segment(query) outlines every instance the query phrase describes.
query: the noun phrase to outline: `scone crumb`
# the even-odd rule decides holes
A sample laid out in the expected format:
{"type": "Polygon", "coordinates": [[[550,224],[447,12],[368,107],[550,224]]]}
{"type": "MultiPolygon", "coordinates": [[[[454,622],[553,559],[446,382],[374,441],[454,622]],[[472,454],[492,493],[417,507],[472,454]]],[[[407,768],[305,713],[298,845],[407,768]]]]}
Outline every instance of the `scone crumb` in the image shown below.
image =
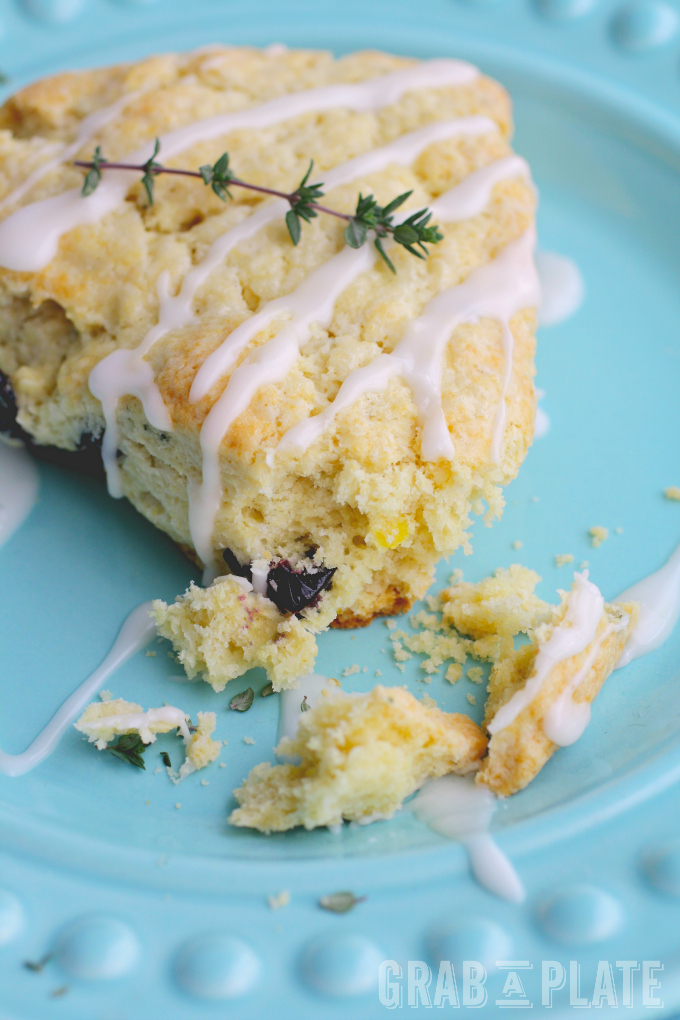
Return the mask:
{"type": "Polygon", "coordinates": [[[346,677],[358,673],[360,669],[359,665],[355,664],[354,665],[347,667],[343,670],[343,676],[346,677]]]}
{"type": "Polygon", "coordinates": [[[669,486],[664,491],[664,495],[666,499],[673,501],[680,501],[680,486],[669,486]]]}
{"type": "Polygon", "coordinates": [[[591,537],[591,545],[594,547],[599,547],[609,536],[609,532],[607,528],[602,526],[594,526],[589,529],[589,533],[591,537]]]}
{"type": "Polygon", "coordinates": [[[623,534],[624,530],[623,527],[618,527],[615,529],[615,533],[621,535],[619,534],[623,534]]]}
{"type": "Polygon", "coordinates": [[[224,762],[220,762],[220,768],[224,769],[225,767],[226,769],[226,763],[224,762]]]}
{"type": "Polygon", "coordinates": [[[573,562],[574,558],[573,554],[556,554],[554,558],[555,564],[558,568],[573,562]]]}
{"type": "Polygon", "coordinates": [[[287,890],[282,890],[281,892],[275,895],[268,896],[267,899],[268,904],[271,910],[278,910],[287,906],[290,902],[290,892],[287,890]]]}
{"type": "Polygon", "coordinates": [[[467,693],[466,695],[466,699],[470,705],[475,705],[476,703],[476,699],[475,695],[471,693],[467,693]]]}
{"type": "Polygon", "coordinates": [[[437,701],[425,692],[422,696],[421,701],[423,705],[427,708],[437,708],[437,701]]]}
{"type": "Polygon", "coordinates": [[[376,669],[375,674],[376,678],[378,678],[382,676],[382,672],[380,669],[376,669]]]}
{"type": "Polygon", "coordinates": [[[463,579],[463,570],[460,568],[455,568],[450,576],[448,584],[452,586],[459,584],[463,579]]]}
{"type": "Polygon", "coordinates": [[[201,781],[201,785],[204,786],[204,787],[209,785],[209,780],[205,779],[202,779],[201,781]]]}
{"type": "Polygon", "coordinates": [[[583,570],[588,568],[589,566],[589,562],[588,560],[583,560],[580,564],[579,566],[579,570],[583,570]]]}
{"type": "Polygon", "coordinates": [[[146,657],[156,657],[156,653],[157,654],[155,650],[148,650],[144,653],[146,657]]]}
{"type": "Polygon", "coordinates": [[[446,671],[445,678],[449,683],[454,684],[461,678],[463,670],[462,664],[454,663],[449,666],[446,671]]]}
{"type": "Polygon", "coordinates": [[[520,550],[523,546],[523,542],[520,540],[515,540],[512,544],[512,548],[516,550],[520,550]]]}
{"type": "Polygon", "coordinates": [[[174,806],[176,810],[177,810],[181,809],[182,805],[182,803],[180,802],[176,802],[174,806]]]}
{"type": "Polygon", "coordinates": [[[250,745],[254,745],[255,741],[252,737],[248,736],[244,736],[243,739],[243,743],[250,745]]]}
{"type": "Polygon", "coordinates": [[[294,740],[283,739],[276,750],[279,755],[298,758],[299,764],[286,763],[274,766],[265,761],[254,768],[239,789],[233,791],[240,806],[230,816],[231,824],[259,829],[264,832],[283,831],[300,826],[311,828],[341,825],[343,820],[368,822],[391,817],[402,801],[429,778],[455,771],[463,775],[475,769],[488,743],[482,731],[467,715],[446,713],[431,705],[426,695],[421,702],[403,687],[377,687],[367,694],[335,694],[321,700],[310,712],[303,714],[294,740]]]}
{"type": "Polygon", "coordinates": [[[479,666],[472,668],[468,670],[467,677],[470,681],[476,684],[481,684],[483,680],[484,674],[483,668],[479,666]]]}
{"type": "Polygon", "coordinates": [[[384,622],[388,630],[395,630],[399,624],[394,619],[388,619],[384,622]]]}
{"type": "Polygon", "coordinates": [[[101,701],[105,703],[111,701],[113,697],[112,693],[107,690],[103,690],[99,692],[99,697],[101,701]]]}

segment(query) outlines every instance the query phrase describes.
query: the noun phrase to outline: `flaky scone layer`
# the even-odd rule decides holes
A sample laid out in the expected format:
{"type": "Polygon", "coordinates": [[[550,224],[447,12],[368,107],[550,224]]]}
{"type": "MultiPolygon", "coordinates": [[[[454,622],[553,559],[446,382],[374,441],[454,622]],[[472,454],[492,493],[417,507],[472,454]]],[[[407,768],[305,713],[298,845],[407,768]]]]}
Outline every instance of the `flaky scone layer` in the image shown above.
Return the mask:
{"type": "MultiPolygon", "coordinates": [[[[455,329],[445,355],[442,384],[443,408],[455,450],[455,461],[424,462],[420,454],[421,429],[410,388],[396,377],[382,392],[368,393],[347,409],[307,452],[266,458],[288,427],[328,406],[349,372],[394,349],[406,327],[438,292],[462,282],[532,224],[535,200],[530,184],[519,176],[495,184],[487,208],[479,215],[443,226],[444,240],[421,262],[400,248],[392,254],[397,274],[378,261],[341,294],[328,329],[316,326],[284,380],[263,387],[229,430],[219,452],[223,497],[212,540],[217,555],[227,546],[239,559],[303,557],[311,547],[317,560],[337,568],[332,589],[308,616],[315,630],[334,620],[351,626],[408,606],[428,588],[436,561],[466,542],[471,512],[501,512],[501,486],[515,475],[532,439],[534,419],[534,309],[513,316],[513,369],[506,400],[507,420],[499,465],[490,463],[490,442],[505,364],[499,323],[486,317],[455,329]]],[[[112,350],[137,346],[158,316],[157,280],[166,271],[173,294],[216,237],[251,213],[261,200],[240,188],[226,205],[199,182],[176,177],[157,177],[154,204],[149,208],[138,178],[131,174],[128,199],[98,222],[72,229],[62,237],[55,259],[36,273],[0,271],[0,370],[8,374],[19,404],[19,424],[39,442],[75,450],[83,435],[102,433],[102,408],[87,388],[90,370],[112,350]]],[[[85,116],[127,94],[138,93],[119,116],[100,130],[79,157],[91,156],[95,141],[112,161],[169,130],[204,117],[257,105],[283,94],[335,83],[364,81],[410,65],[413,61],[372,51],[335,59],[327,52],[289,51],[273,54],[246,48],[217,48],[209,53],[157,56],[133,65],[61,75],[19,91],[0,111],[0,187],[7,194],[45,159],[45,143],[71,142],[85,116]]],[[[186,485],[201,480],[200,426],[229,380],[229,372],[198,404],[188,401],[196,371],[231,331],[269,301],[289,293],[342,247],[342,222],[322,215],[304,228],[300,245],[291,245],[282,220],[274,222],[232,250],[196,293],[194,324],[168,332],[147,355],[174,429],[163,433],[149,426],[137,397],[123,397],[117,410],[123,491],[137,509],[184,548],[192,550],[186,485]]],[[[167,164],[193,168],[212,162],[227,148],[235,171],[248,181],[289,190],[296,186],[313,157],[317,174],[437,120],[474,115],[490,116],[499,130],[432,143],[408,168],[394,164],[328,192],[325,203],[344,212],[353,209],[359,190],[385,202],[410,189],[409,210],[421,209],[477,169],[510,154],[511,111],[507,95],[498,84],[482,75],[464,86],[417,89],[375,112],[334,109],[297,116],[265,129],[245,129],[189,147],[167,164]]],[[[20,201],[23,205],[80,184],[82,173],[66,164],[49,173],[20,201]]],[[[285,323],[279,321],[248,344],[243,359],[285,323]]]]}

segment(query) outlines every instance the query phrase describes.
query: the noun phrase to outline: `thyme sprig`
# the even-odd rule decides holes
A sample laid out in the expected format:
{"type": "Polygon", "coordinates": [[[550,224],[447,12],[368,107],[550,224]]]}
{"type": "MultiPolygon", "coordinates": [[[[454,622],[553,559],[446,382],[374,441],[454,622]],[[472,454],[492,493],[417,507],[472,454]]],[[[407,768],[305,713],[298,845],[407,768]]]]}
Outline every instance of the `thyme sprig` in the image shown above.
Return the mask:
{"type": "Polygon", "coordinates": [[[155,176],[165,174],[197,178],[212,189],[216,196],[225,202],[233,197],[230,188],[238,187],[284,199],[291,206],[284,219],[293,245],[299,244],[303,223],[308,223],[322,213],[344,220],[347,224],[343,237],[350,247],[357,249],[365,244],[370,233],[374,235],[374,244],[380,256],[392,272],[396,273],[395,266],[384,250],[384,240],[389,237],[412,254],[421,259],[428,255],[427,245],[437,244],[443,237],[436,225],[430,223],[432,213],[426,208],[419,210],[400,223],[394,224],[394,212],[412,195],[411,191],[402,194],[383,207],[379,205],[373,195],[359,196],[354,214],[343,213],[321,204],[319,200],[324,196],[323,183],[310,184],[309,180],[314,164],[312,159],[298,187],[291,193],[246,182],[236,176],[231,168],[229,153],[223,153],[215,163],[203,165],[196,171],[165,167],[156,161],[160,148],[160,140],[156,138],[152,156],[142,165],[108,162],[97,145],[91,161],[75,161],[76,166],[87,169],[81,193],[85,197],[93,193],[99,184],[104,169],[142,172],[141,182],[145,190],[149,206],[153,205],[155,176]]]}

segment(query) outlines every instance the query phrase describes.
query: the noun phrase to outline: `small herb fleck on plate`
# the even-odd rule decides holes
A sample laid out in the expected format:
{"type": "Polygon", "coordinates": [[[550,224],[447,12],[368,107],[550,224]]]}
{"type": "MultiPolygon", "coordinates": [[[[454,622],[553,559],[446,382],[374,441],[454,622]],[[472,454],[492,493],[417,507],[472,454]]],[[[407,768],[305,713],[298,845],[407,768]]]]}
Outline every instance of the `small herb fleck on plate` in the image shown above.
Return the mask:
{"type": "Polygon", "coordinates": [[[307,700],[307,696],[305,695],[302,700],[300,707],[301,712],[306,712],[311,710],[311,706],[309,705],[307,700]]]}
{"type": "Polygon", "coordinates": [[[170,757],[167,751],[161,751],[160,754],[164,765],[168,768],[172,768],[172,765],[170,757]]]}
{"type": "Polygon", "coordinates": [[[108,751],[121,760],[125,761],[132,765],[141,769],[145,770],[145,765],[143,757],[146,747],[138,733],[124,734],[119,737],[116,743],[107,747],[108,751]]]}
{"type": "Polygon", "coordinates": [[[254,697],[254,690],[250,687],[233,697],[230,702],[230,709],[235,711],[244,712],[248,710],[253,703],[254,697]]]}
{"type": "Polygon", "coordinates": [[[357,904],[365,901],[366,897],[356,897],[351,891],[342,891],[337,893],[321,897],[318,902],[320,907],[325,910],[336,913],[343,914],[354,908],[357,904]]]}

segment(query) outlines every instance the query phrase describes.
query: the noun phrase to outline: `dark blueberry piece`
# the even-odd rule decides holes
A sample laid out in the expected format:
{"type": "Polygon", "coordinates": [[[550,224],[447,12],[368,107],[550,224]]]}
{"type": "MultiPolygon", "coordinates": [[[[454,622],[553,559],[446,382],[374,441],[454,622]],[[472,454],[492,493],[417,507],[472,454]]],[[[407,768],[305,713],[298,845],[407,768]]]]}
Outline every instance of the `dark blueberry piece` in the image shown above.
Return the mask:
{"type": "Polygon", "coordinates": [[[287,561],[283,561],[270,569],[267,580],[267,597],[276,604],[281,612],[299,614],[303,609],[316,605],[323,591],[330,587],[336,568],[329,568],[321,566],[308,569],[297,570],[287,561]]]}
{"type": "Polygon", "coordinates": [[[103,435],[95,436],[88,432],[82,434],[76,451],[65,450],[57,447],[37,444],[31,435],[24,430],[16,421],[18,406],[15,394],[8,376],[0,370],[0,433],[24,441],[36,458],[54,464],[100,477],[104,476],[100,450],[103,435]]]}
{"type": "Polygon", "coordinates": [[[17,422],[18,404],[9,377],[4,373],[0,371],[0,433],[10,437],[25,440],[30,438],[17,422]]]}
{"type": "Polygon", "coordinates": [[[225,548],[222,553],[222,556],[231,573],[245,578],[250,581],[252,580],[252,571],[249,563],[242,565],[239,561],[234,553],[229,548],[225,548]]]}

